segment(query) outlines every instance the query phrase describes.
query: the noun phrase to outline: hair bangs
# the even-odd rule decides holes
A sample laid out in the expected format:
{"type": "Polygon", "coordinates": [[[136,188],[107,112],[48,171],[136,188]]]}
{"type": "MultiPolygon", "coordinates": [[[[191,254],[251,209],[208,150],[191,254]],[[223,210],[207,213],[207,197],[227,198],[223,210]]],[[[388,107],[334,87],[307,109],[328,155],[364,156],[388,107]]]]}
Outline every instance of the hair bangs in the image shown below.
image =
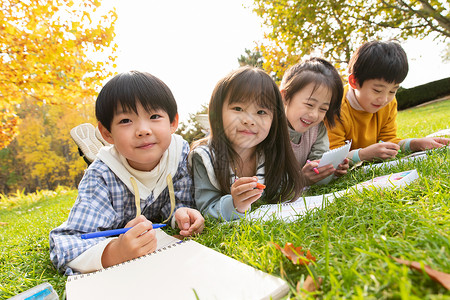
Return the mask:
{"type": "Polygon", "coordinates": [[[270,77],[261,75],[265,75],[254,71],[248,68],[247,72],[240,73],[241,78],[238,80],[233,80],[228,89],[227,98],[230,103],[240,102],[243,103],[252,102],[262,107],[269,109],[273,111],[275,107],[276,97],[275,89],[270,77]]]}
{"type": "Polygon", "coordinates": [[[170,90],[164,83],[155,77],[149,79],[150,74],[145,74],[135,73],[127,79],[128,83],[123,87],[123,91],[119,97],[119,103],[125,111],[131,111],[137,113],[136,103],[137,105],[138,101],[147,112],[159,110],[165,110],[169,115],[172,122],[173,120],[174,114],[170,115],[173,110],[176,114],[177,109],[175,101],[168,100],[174,98],[170,90]]]}

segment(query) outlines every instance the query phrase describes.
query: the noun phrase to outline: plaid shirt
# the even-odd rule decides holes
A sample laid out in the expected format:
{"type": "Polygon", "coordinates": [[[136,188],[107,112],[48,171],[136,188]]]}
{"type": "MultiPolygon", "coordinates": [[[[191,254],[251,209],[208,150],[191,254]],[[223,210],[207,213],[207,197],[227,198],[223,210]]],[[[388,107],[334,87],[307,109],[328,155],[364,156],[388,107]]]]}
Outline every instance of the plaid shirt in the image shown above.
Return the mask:
{"type": "MultiPolygon", "coordinates": [[[[103,230],[122,228],[131,220],[136,217],[136,211],[134,195],[118,177],[101,160],[97,159],[89,166],[78,187],[78,196],[66,222],[50,232],[50,258],[58,270],[68,275],[74,274],[72,270],[65,265],[105,238],[87,239],[81,239],[81,234],[103,230]]],[[[176,202],[175,210],[181,207],[196,207],[192,196],[192,180],[187,167],[187,156],[189,152],[189,144],[184,141],[182,154],[177,172],[174,176],[173,180],[176,202]]],[[[167,186],[156,200],[152,193],[145,201],[141,199],[142,215],[152,222],[161,222],[170,216],[171,207],[168,189],[167,186]]]]}

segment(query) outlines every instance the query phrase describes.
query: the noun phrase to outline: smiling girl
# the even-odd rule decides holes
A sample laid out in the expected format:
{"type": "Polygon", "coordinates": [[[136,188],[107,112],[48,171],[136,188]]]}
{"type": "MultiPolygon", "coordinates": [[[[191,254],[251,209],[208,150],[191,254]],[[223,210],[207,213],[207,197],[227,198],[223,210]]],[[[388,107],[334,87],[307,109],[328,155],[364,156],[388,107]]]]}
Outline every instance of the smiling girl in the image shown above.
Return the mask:
{"type": "Polygon", "coordinates": [[[335,170],[331,164],[316,169],[323,153],[329,150],[329,142],[326,128],[324,124],[324,118],[333,127],[336,115],[339,119],[341,101],[343,93],[343,86],[342,81],[336,69],[328,62],[319,58],[312,58],[304,62],[296,64],[287,70],[283,77],[280,88],[289,125],[291,144],[298,163],[303,172],[309,185],[317,182],[333,174],[340,176],[345,175],[349,166],[347,158],[335,170]]]}
{"type": "Polygon", "coordinates": [[[237,219],[250,209],[252,204],[263,196],[266,202],[275,203],[298,198],[303,187],[303,178],[296,165],[295,157],[290,146],[288,128],[281,97],[278,87],[269,75],[260,69],[249,67],[243,67],[232,72],[218,82],[213,92],[209,106],[209,119],[211,131],[208,137],[194,144],[190,155],[195,189],[195,201],[198,209],[205,214],[223,220],[237,219]]]}

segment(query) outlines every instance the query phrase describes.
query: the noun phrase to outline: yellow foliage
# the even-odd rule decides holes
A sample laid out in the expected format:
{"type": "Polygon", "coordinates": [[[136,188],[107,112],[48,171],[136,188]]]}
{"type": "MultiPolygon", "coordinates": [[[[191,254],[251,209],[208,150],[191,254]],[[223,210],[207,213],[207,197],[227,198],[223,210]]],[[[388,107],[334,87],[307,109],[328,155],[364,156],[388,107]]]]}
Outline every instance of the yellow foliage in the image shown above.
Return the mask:
{"type": "Polygon", "coordinates": [[[16,190],[16,192],[12,193],[8,196],[4,195],[5,194],[0,194],[0,209],[11,209],[20,206],[27,205],[38,202],[45,198],[54,197],[54,198],[69,194],[73,194],[75,198],[77,191],[63,186],[59,186],[54,190],[42,190],[31,193],[25,193],[24,189],[20,190],[16,190]]]}
{"type": "Polygon", "coordinates": [[[19,123],[19,119],[17,115],[12,112],[12,108],[4,103],[0,105],[0,122],[1,120],[0,127],[0,150],[6,146],[16,137],[17,133],[17,127],[19,123]]]}
{"type": "Polygon", "coordinates": [[[80,100],[74,105],[52,105],[44,104],[39,106],[33,99],[24,99],[18,110],[18,114],[23,120],[19,126],[20,134],[8,148],[13,158],[9,160],[5,157],[0,163],[8,164],[8,171],[2,174],[0,168],[0,178],[8,183],[5,191],[25,188],[29,191],[54,188],[59,185],[76,187],[87,165],[78,153],[77,147],[70,135],[70,129],[84,122],[94,122],[94,98],[80,100]]]}
{"type": "Polygon", "coordinates": [[[100,5],[100,1],[92,0],[82,0],[74,2],[68,0],[38,1],[0,0],[0,89],[2,97],[0,105],[0,117],[2,124],[0,131],[0,149],[8,145],[18,131],[18,118],[14,117],[15,109],[25,98],[30,99],[39,104],[64,105],[76,105],[80,99],[88,99],[95,95],[103,80],[111,76],[117,45],[113,43],[114,35],[114,25],[117,18],[115,10],[110,11],[103,15],[94,13],[100,5]],[[103,53],[102,58],[108,58],[103,61],[94,60],[93,57],[100,57],[95,53],[103,53]]]}

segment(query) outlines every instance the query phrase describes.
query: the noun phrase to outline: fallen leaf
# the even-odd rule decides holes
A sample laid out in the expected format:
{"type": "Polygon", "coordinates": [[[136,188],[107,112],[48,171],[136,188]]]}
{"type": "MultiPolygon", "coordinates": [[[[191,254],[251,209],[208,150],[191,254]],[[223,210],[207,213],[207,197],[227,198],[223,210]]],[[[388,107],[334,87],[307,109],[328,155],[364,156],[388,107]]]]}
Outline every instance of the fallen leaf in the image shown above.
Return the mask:
{"type": "Polygon", "coordinates": [[[424,264],[423,269],[420,263],[415,261],[410,261],[397,258],[391,256],[392,259],[401,264],[403,264],[408,266],[412,269],[414,269],[420,271],[425,271],[428,275],[429,277],[438,282],[442,285],[448,290],[450,290],[450,274],[449,274],[432,269],[430,266],[424,264]]]}
{"type": "Polygon", "coordinates": [[[308,265],[312,261],[316,262],[316,258],[312,256],[309,250],[307,252],[306,256],[304,256],[301,246],[297,247],[296,247],[291,243],[286,243],[283,249],[278,244],[274,243],[273,243],[278,250],[279,250],[289,259],[295,264],[302,265],[308,265]]]}
{"type": "Polygon", "coordinates": [[[300,285],[300,280],[297,284],[297,292],[301,294],[303,297],[301,298],[308,296],[302,290],[309,292],[313,292],[318,291],[322,283],[323,279],[320,277],[315,281],[309,274],[303,283],[303,286],[300,285]]]}
{"type": "Polygon", "coordinates": [[[4,226],[8,225],[8,222],[0,222],[0,226],[4,226]]]}

